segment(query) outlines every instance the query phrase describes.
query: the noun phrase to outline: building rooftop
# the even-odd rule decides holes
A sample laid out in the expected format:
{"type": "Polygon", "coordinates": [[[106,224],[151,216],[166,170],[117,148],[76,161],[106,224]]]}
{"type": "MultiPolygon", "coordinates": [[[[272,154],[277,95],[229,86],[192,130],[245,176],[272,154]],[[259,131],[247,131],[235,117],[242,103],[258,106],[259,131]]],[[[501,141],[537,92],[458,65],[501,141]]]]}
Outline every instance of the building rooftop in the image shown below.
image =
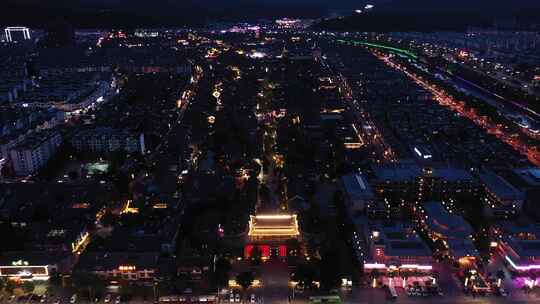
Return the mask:
{"type": "Polygon", "coordinates": [[[371,187],[363,175],[354,173],[346,175],[342,177],[342,181],[344,185],[346,191],[350,198],[354,200],[372,200],[375,198],[374,193],[371,187]]]}
{"type": "Polygon", "coordinates": [[[447,242],[450,255],[456,258],[469,257],[478,257],[479,253],[471,240],[467,239],[449,239],[447,242]]]}
{"type": "Polygon", "coordinates": [[[472,235],[473,231],[471,225],[464,220],[461,216],[450,213],[442,204],[441,202],[426,202],[423,206],[427,216],[426,223],[431,231],[441,235],[449,239],[465,239],[472,235]]]}
{"type": "Polygon", "coordinates": [[[28,149],[34,150],[40,147],[44,143],[55,136],[60,136],[60,134],[54,130],[45,130],[27,135],[24,140],[17,144],[13,149],[17,150],[28,149]]]}
{"type": "Polygon", "coordinates": [[[514,174],[515,174],[523,181],[525,185],[531,187],[535,187],[540,186],[540,169],[535,167],[529,167],[525,168],[522,168],[513,170],[514,174]]]}
{"type": "Polygon", "coordinates": [[[422,173],[421,168],[413,162],[401,162],[394,164],[376,165],[372,167],[376,180],[380,182],[384,182],[388,181],[393,182],[411,182],[416,180],[422,173]]]}
{"type": "Polygon", "coordinates": [[[473,181],[473,177],[468,171],[464,169],[459,167],[455,167],[451,166],[452,167],[432,167],[432,177],[439,178],[448,181],[452,182],[463,181],[473,181]]]}
{"type": "Polygon", "coordinates": [[[519,257],[521,259],[533,258],[540,257],[540,228],[537,224],[529,223],[521,224],[513,222],[507,221],[498,224],[498,227],[502,228],[502,238],[504,242],[506,242],[519,257]]]}
{"type": "Polygon", "coordinates": [[[373,242],[378,245],[384,245],[385,249],[384,252],[386,256],[398,257],[405,256],[432,256],[431,251],[425,243],[410,226],[407,226],[402,223],[396,222],[378,222],[372,224],[371,235],[373,242]]]}
{"type": "Polygon", "coordinates": [[[502,200],[524,200],[524,193],[520,191],[513,186],[502,177],[492,172],[488,172],[480,174],[480,180],[488,190],[488,191],[492,193],[502,200]]]}

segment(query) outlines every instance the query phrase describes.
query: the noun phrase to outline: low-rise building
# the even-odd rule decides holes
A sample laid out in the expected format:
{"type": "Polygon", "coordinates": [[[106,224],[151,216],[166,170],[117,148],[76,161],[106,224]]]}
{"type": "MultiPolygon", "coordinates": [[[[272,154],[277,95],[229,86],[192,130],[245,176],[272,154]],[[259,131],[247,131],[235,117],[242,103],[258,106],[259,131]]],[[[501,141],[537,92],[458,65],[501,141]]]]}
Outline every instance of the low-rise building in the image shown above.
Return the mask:
{"type": "Polygon", "coordinates": [[[17,251],[15,252],[3,252],[0,256],[0,278],[5,279],[39,281],[45,281],[49,280],[50,276],[57,273],[61,273],[64,261],[68,256],[67,254],[60,257],[57,255],[53,255],[49,252],[35,252],[17,251]]]}
{"type": "Polygon", "coordinates": [[[374,179],[372,181],[374,187],[381,196],[390,199],[397,199],[407,202],[414,202],[419,201],[459,199],[475,197],[478,195],[479,191],[478,183],[469,172],[458,166],[438,164],[431,164],[428,166],[419,166],[415,161],[403,161],[398,163],[373,166],[374,179]]]}
{"type": "Polygon", "coordinates": [[[375,200],[375,196],[373,190],[364,176],[358,173],[352,173],[342,177],[341,180],[345,195],[346,206],[350,215],[353,216],[358,213],[364,213],[367,205],[372,204],[375,200]]]}
{"type": "Polygon", "coordinates": [[[505,222],[495,225],[491,230],[495,237],[495,241],[498,251],[504,259],[509,269],[516,272],[527,272],[540,270],[540,228],[533,224],[518,224],[511,222],[505,222]]]}
{"type": "Polygon", "coordinates": [[[525,197],[524,193],[518,190],[502,177],[492,172],[487,172],[480,175],[480,179],[484,188],[485,194],[483,201],[486,212],[488,216],[500,218],[509,218],[518,215],[523,206],[525,197]]]}
{"type": "Polygon", "coordinates": [[[0,256],[0,275],[15,279],[20,278],[30,280],[47,280],[52,273],[65,274],[71,273],[81,255],[85,250],[90,241],[90,227],[100,221],[103,211],[103,202],[111,200],[107,189],[101,186],[90,187],[77,185],[36,183],[11,183],[0,187],[0,221],[5,224],[4,233],[0,234],[0,242],[5,245],[0,256]]]}
{"type": "Polygon", "coordinates": [[[524,213],[528,215],[533,217],[537,220],[540,220],[540,208],[538,208],[538,202],[537,198],[540,197],[540,169],[536,167],[525,167],[512,170],[512,175],[508,181],[512,183],[516,188],[523,192],[525,196],[525,200],[523,208],[524,213]]]}
{"type": "Polygon", "coordinates": [[[105,280],[117,280],[133,281],[153,283],[158,271],[158,261],[160,256],[159,252],[89,252],[84,254],[77,266],[78,270],[93,273],[105,280]]]}
{"type": "Polygon", "coordinates": [[[431,250],[419,236],[412,226],[408,226],[399,222],[370,222],[369,235],[366,236],[368,250],[370,258],[368,262],[364,264],[364,270],[369,271],[375,269],[390,271],[401,270],[411,270],[428,272],[432,270],[432,266],[433,260],[431,250]]]}
{"type": "Polygon", "coordinates": [[[124,280],[132,282],[153,284],[154,280],[157,279],[162,265],[169,265],[169,259],[176,245],[179,221],[179,217],[173,217],[153,219],[144,214],[139,212],[139,208],[127,204],[119,216],[128,216],[134,221],[130,224],[126,224],[121,227],[117,227],[108,235],[96,236],[80,257],[80,260],[75,269],[76,272],[97,274],[104,281],[113,281],[124,280]]]}
{"type": "Polygon", "coordinates": [[[433,241],[440,240],[444,244],[447,250],[447,255],[464,266],[474,263],[479,254],[472,241],[473,233],[473,229],[469,223],[465,221],[462,217],[451,212],[440,202],[432,202],[425,202],[417,214],[421,227],[433,241]]]}

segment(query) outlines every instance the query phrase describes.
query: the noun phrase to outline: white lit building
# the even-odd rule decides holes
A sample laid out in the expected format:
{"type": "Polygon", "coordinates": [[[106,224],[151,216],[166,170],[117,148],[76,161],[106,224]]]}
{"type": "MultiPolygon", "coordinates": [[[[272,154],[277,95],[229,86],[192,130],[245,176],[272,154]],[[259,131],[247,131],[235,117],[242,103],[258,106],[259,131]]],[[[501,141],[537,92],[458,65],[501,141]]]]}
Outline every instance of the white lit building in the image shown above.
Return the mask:
{"type": "Polygon", "coordinates": [[[79,151],[86,151],[96,153],[107,153],[119,150],[124,150],[129,153],[139,153],[144,154],[145,148],[144,134],[131,132],[127,130],[116,130],[111,128],[107,128],[97,128],[80,131],[73,137],[72,142],[75,149],[79,151]]]}
{"type": "Polygon", "coordinates": [[[32,174],[45,165],[51,159],[62,142],[61,135],[55,131],[42,131],[28,136],[21,142],[14,146],[9,152],[10,158],[14,171],[17,176],[23,176],[32,174]]]}

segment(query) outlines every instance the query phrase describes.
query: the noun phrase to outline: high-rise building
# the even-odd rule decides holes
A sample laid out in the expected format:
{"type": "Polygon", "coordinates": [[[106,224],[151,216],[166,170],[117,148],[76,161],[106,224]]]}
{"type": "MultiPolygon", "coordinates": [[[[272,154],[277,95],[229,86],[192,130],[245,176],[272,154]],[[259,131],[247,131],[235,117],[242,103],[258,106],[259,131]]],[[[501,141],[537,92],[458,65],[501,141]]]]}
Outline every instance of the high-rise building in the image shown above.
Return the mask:
{"type": "Polygon", "coordinates": [[[36,133],[26,137],[25,139],[10,150],[10,158],[14,171],[17,176],[23,176],[35,173],[47,163],[54,155],[57,149],[60,145],[62,141],[61,135],[55,131],[44,131],[42,132],[36,133]]]}

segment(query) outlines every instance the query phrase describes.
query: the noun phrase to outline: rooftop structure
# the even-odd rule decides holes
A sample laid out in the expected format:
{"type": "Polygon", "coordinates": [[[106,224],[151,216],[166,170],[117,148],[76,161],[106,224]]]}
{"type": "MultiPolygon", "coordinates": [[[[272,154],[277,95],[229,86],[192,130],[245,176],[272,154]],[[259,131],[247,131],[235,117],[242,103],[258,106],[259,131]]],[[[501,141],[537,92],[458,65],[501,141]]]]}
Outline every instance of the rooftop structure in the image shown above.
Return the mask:
{"type": "Polygon", "coordinates": [[[371,187],[365,178],[365,177],[360,174],[351,173],[342,177],[341,180],[345,191],[348,208],[351,214],[359,211],[363,211],[368,203],[369,204],[375,200],[375,196],[373,191],[371,187]]]}
{"type": "Polygon", "coordinates": [[[297,238],[300,234],[298,223],[297,215],[275,214],[266,214],[264,215],[260,215],[250,216],[248,236],[253,239],[271,239],[275,238],[279,239],[286,238],[297,238]]]}
{"type": "Polygon", "coordinates": [[[432,160],[433,156],[433,154],[429,148],[425,145],[417,145],[412,148],[413,152],[414,152],[416,157],[421,160],[425,161],[430,160],[432,160]]]}

